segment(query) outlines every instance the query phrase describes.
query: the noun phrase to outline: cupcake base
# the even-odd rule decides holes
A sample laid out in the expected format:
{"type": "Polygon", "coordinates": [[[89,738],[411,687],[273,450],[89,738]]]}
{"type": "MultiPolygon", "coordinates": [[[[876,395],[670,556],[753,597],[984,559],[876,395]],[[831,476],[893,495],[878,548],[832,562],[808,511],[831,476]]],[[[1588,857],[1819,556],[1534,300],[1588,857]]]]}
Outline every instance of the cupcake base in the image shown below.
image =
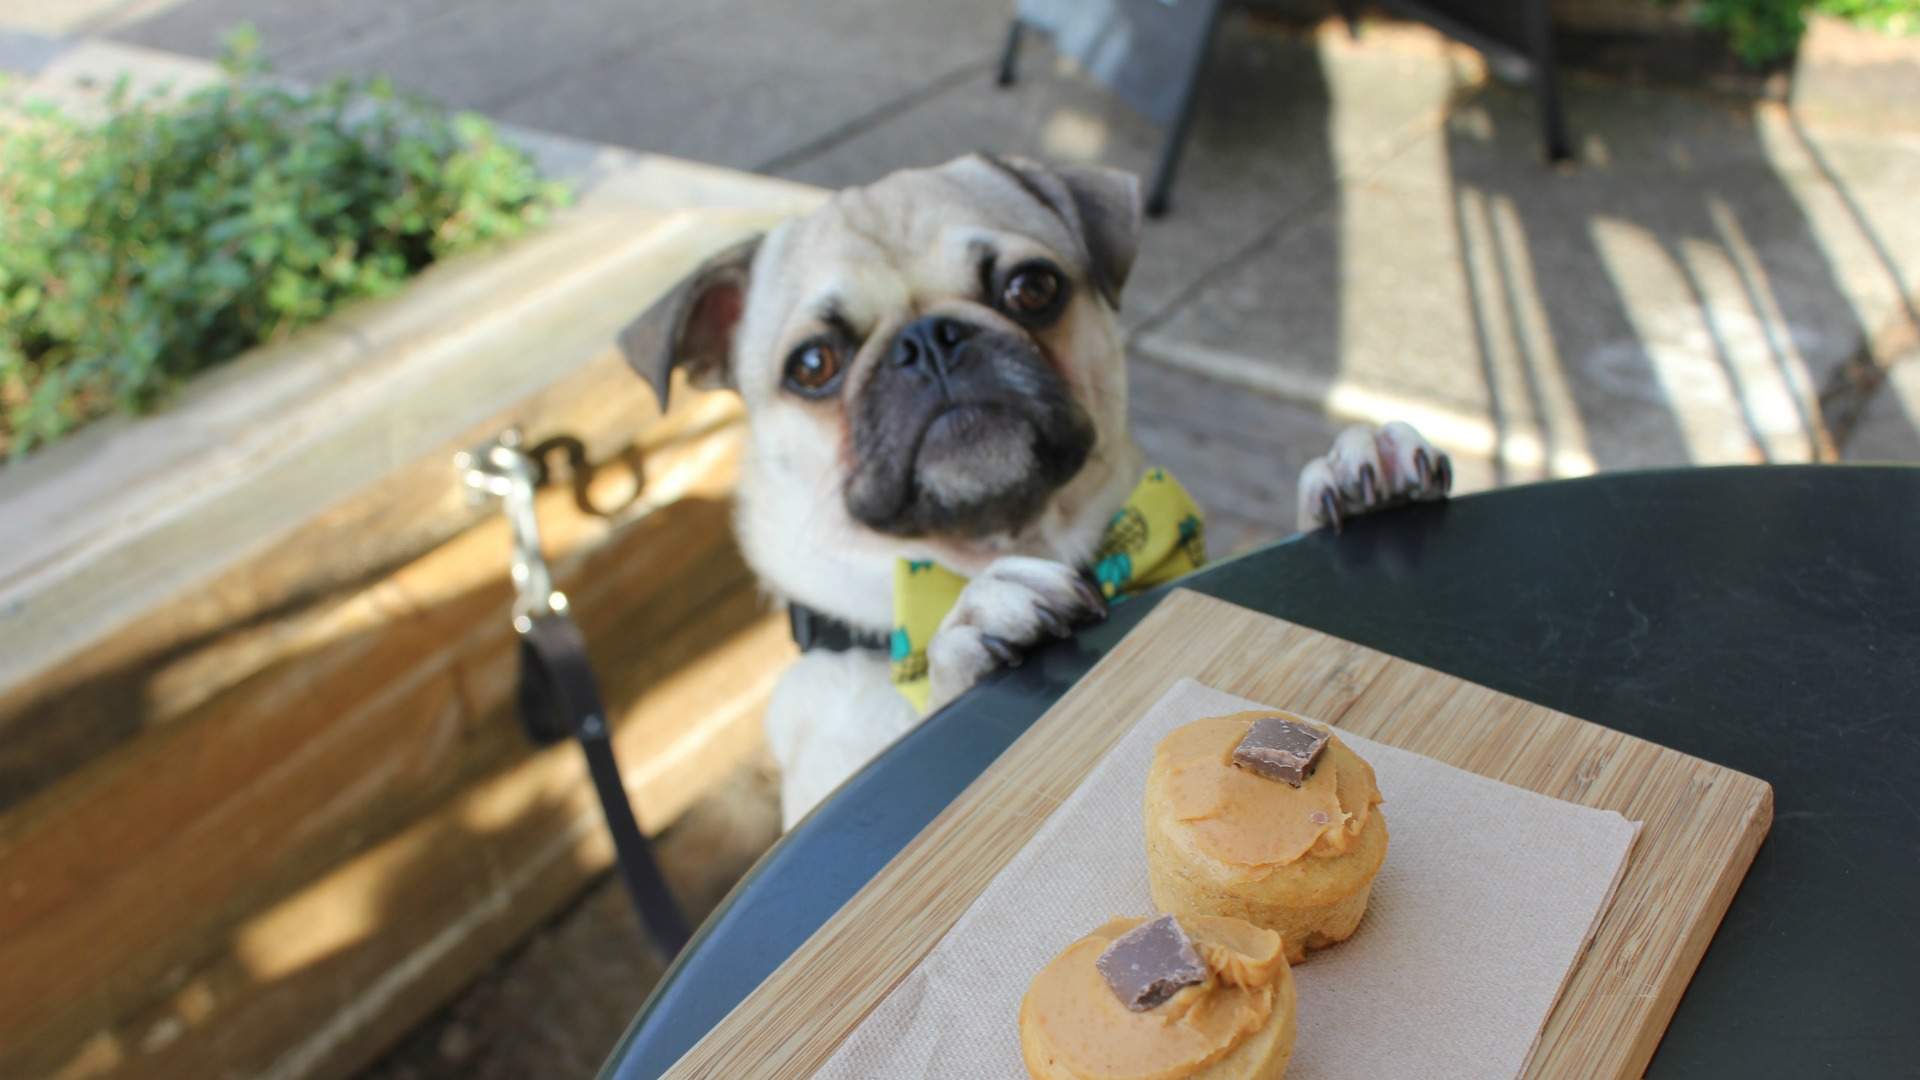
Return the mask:
{"type": "Polygon", "coordinates": [[[1281,933],[1289,963],[1301,963],[1309,951],[1344,941],[1354,933],[1365,913],[1373,880],[1385,856],[1388,838],[1383,814],[1372,813],[1347,853],[1331,858],[1309,857],[1276,869],[1264,878],[1239,878],[1232,869],[1182,844],[1173,831],[1175,823],[1163,814],[1153,814],[1150,801],[1147,834],[1149,885],[1156,909],[1179,916],[1218,915],[1238,918],[1281,933]]]}

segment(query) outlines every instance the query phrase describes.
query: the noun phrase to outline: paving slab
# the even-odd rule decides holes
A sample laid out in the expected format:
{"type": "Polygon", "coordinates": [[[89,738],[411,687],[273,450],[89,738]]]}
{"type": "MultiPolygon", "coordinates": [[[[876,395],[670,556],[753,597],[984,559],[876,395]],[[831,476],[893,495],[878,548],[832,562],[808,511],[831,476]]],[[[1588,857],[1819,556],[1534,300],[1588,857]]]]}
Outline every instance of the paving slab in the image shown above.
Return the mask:
{"type": "MultiPolygon", "coordinates": [[[[1249,393],[1234,383],[1197,376],[1138,358],[1130,368],[1130,408],[1133,431],[1148,460],[1173,472],[1205,510],[1209,557],[1227,558],[1294,534],[1299,470],[1310,460],[1326,452],[1343,425],[1310,406],[1249,393]]],[[[1465,493],[1494,487],[1493,463],[1486,456],[1453,453],[1456,492],[1465,493]]]]}
{"type": "Polygon", "coordinates": [[[1892,125],[1920,131],[1920,34],[1894,35],[1855,25],[1838,18],[1816,14],[1807,19],[1807,31],[1794,58],[1791,99],[1796,111],[1825,123],[1883,131],[1892,125]]]}
{"type": "Polygon", "coordinates": [[[1494,456],[1502,481],[1665,464],[1832,458],[1834,451],[1819,409],[1819,392],[1872,341],[1878,327],[1911,311],[1902,294],[1920,260],[1909,199],[1920,149],[1904,138],[1806,133],[1785,112],[1699,97],[1576,83],[1567,95],[1582,164],[1566,171],[1542,167],[1531,151],[1536,130],[1529,96],[1488,82],[1457,95],[1439,132],[1343,187],[1337,212],[1309,216],[1137,339],[1142,354],[1365,420],[1410,408],[1456,448],[1494,456]],[[1329,249],[1339,252],[1338,285],[1314,287],[1329,249]]]}
{"type": "MultiPolygon", "coordinates": [[[[292,51],[277,56],[277,69],[290,76],[314,81],[343,74],[390,77],[398,86],[452,106],[498,115],[504,106],[558,84],[594,85],[594,68],[668,38],[688,24],[733,14],[735,4],[679,5],[645,2],[621,6],[599,3],[534,5],[505,0],[471,0],[453,7],[420,5],[402,29],[388,24],[320,45],[295,42],[292,51]]],[[[270,31],[262,31],[270,51],[280,48],[270,31]]],[[[548,128],[585,138],[590,132],[548,128]]]]}
{"type": "MultiPolygon", "coordinates": [[[[1840,289],[1856,309],[1857,324],[1868,334],[1866,353],[1882,366],[1920,332],[1920,185],[1920,129],[1892,127],[1877,130],[1867,123],[1819,124],[1808,122],[1797,113],[1774,107],[1763,109],[1757,131],[1805,216],[1840,289]]],[[[1920,72],[1916,72],[1916,92],[1920,92],[1920,72]]]]}
{"type": "Polygon", "coordinates": [[[11,0],[0,14],[0,22],[11,28],[55,35],[74,35],[90,33],[113,22],[115,17],[131,5],[129,0],[11,0]]]}
{"type": "Polygon", "coordinates": [[[425,18],[461,6],[461,0],[329,0],[325,4],[301,0],[85,0],[69,5],[66,0],[32,0],[64,12],[66,19],[36,28],[68,34],[105,36],[126,43],[210,59],[218,57],[226,34],[246,23],[260,32],[263,56],[278,67],[297,67],[302,57],[327,54],[359,41],[407,34],[425,18]]]}
{"type": "Polygon", "coordinates": [[[593,0],[557,5],[533,5],[511,0],[357,0],[317,5],[298,0],[183,0],[120,12],[105,19],[98,31],[121,41],[212,58],[227,30],[244,19],[259,27],[266,57],[286,76],[311,82],[339,74],[386,75],[404,89],[541,130],[740,168],[759,168],[965,69],[987,70],[1003,36],[1008,9],[994,0],[945,0],[937,4],[899,4],[883,0],[848,0],[806,5],[730,0],[695,5],[651,0],[593,0]]]}
{"type": "Polygon", "coordinates": [[[496,105],[494,112],[518,123],[734,167],[761,170],[874,114],[965,73],[984,74],[998,48],[1004,13],[997,5],[973,1],[932,5],[899,5],[880,0],[844,0],[827,6],[749,4],[734,12],[689,22],[626,53],[600,58],[586,74],[496,105]]]}
{"type": "MultiPolygon", "coordinates": [[[[1159,317],[1211,273],[1256,247],[1266,235],[1303,216],[1337,212],[1343,179],[1366,174],[1436,124],[1454,88],[1485,76],[1478,59],[1423,32],[1384,29],[1372,49],[1333,29],[1305,35],[1243,12],[1224,18],[1210,69],[1199,90],[1196,116],[1168,217],[1149,223],[1123,303],[1122,318],[1133,327],[1159,317]]],[[[1100,163],[1148,174],[1157,156],[1162,131],[1054,56],[1043,37],[1032,36],[1013,87],[998,88],[987,73],[884,119],[843,141],[775,171],[786,177],[829,187],[868,182],[896,168],[930,164],[979,149],[1059,161],[1100,163]]],[[[1325,275],[1314,293],[1330,301],[1339,272],[1339,251],[1328,246],[1300,256],[1325,275]]]]}
{"type": "Polygon", "coordinates": [[[1884,380],[1870,399],[1845,447],[1845,459],[1851,461],[1920,463],[1920,349],[1916,349],[1890,367],[1884,380]]]}

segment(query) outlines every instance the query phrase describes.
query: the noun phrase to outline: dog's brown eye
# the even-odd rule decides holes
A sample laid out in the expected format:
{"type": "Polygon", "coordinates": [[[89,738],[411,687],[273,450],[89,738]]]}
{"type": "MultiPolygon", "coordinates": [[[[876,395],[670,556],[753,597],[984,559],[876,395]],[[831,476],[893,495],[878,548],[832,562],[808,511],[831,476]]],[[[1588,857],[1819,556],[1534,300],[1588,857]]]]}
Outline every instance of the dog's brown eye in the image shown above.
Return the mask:
{"type": "Polygon", "coordinates": [[[1008,278],[1002,294],[1003,304],[1008,311],[1017,315],[1036,316],[1048,312],[1059,298],[1063,283],[1058,273],[1044,266],[1033,266],[1018,269],[1008,278]]]}
{"type": "Polygon", "coordinates": [[[830,391],[837,381],[841,368],[838,350],[827,342],[810,342],[796,349],[787,362],[784,381],[792,388],[805,395],[818,396],[830,391]]]}

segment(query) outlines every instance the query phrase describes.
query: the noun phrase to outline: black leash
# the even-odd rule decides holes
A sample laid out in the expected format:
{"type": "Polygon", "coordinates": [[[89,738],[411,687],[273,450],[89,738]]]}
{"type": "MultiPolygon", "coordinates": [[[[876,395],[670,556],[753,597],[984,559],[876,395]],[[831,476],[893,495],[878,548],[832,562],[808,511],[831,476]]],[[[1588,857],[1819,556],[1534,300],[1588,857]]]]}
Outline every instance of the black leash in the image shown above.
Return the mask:
{"type": "Polygon", "coordinates": [[[654,942],[670,957],[687,944],[690,929],[634,816],[611,743],[607,717],[582,634],[567,614],[567,598],[553,587],[550,571],[542,557],[533,497],[542,470],[539,462],[521,450],[518,432],[511,430],[475,450],[455,456],[456,467],[473,497],[500,496],[514,535],[512,576],[516,589],[513,624],[520,638],[519,712],[527,737],[540,746],[572,737],[580,745],[614,846],[617,866],[640,920],[654,942]]]}
{"type": "Polygon", "coordinates": [[[519,704],[523,725],[532,741],[544,745],[572,736],[582,749],[614,845],[618,870],[642,921],[652,938],[669,957],[681,950],[691,933],[632,811],[615,756],[596,679],[587,658],[584,638],[572,620],[562,613],[552,612],[531,617],[520,632],[520,669],[519,704]]]}

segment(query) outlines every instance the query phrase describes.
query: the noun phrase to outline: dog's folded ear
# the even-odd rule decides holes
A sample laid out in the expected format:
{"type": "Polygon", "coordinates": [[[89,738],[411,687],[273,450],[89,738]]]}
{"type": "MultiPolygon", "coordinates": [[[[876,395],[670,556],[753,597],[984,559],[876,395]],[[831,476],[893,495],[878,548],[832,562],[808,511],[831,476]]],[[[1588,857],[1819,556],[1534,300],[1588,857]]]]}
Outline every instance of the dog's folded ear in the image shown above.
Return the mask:
{"type": "Polygon", "coordinates": [[[667,405],[672,372],[676,366],[686,369],[692,384],[706,389],[732,386],[730,360],[734,334],[743,314],[753,259],[763,237],[757,235],[720,250],[621,331],[616,341],[631,367],[652,386],[663,411],[667,405]]]}
{"type": "Polygon", "coordinates": [[[1047,166],[1023,158],[982,155],[991,165],[1013,176],[1022,188],[1060,217],[1082,242],[1091,279],[1111,308],[1118,309],[1120,294],[1137,255],[1143,220],[1138,179],[1130,172],[1098,166],[1074,165],[1047,166]]]}

